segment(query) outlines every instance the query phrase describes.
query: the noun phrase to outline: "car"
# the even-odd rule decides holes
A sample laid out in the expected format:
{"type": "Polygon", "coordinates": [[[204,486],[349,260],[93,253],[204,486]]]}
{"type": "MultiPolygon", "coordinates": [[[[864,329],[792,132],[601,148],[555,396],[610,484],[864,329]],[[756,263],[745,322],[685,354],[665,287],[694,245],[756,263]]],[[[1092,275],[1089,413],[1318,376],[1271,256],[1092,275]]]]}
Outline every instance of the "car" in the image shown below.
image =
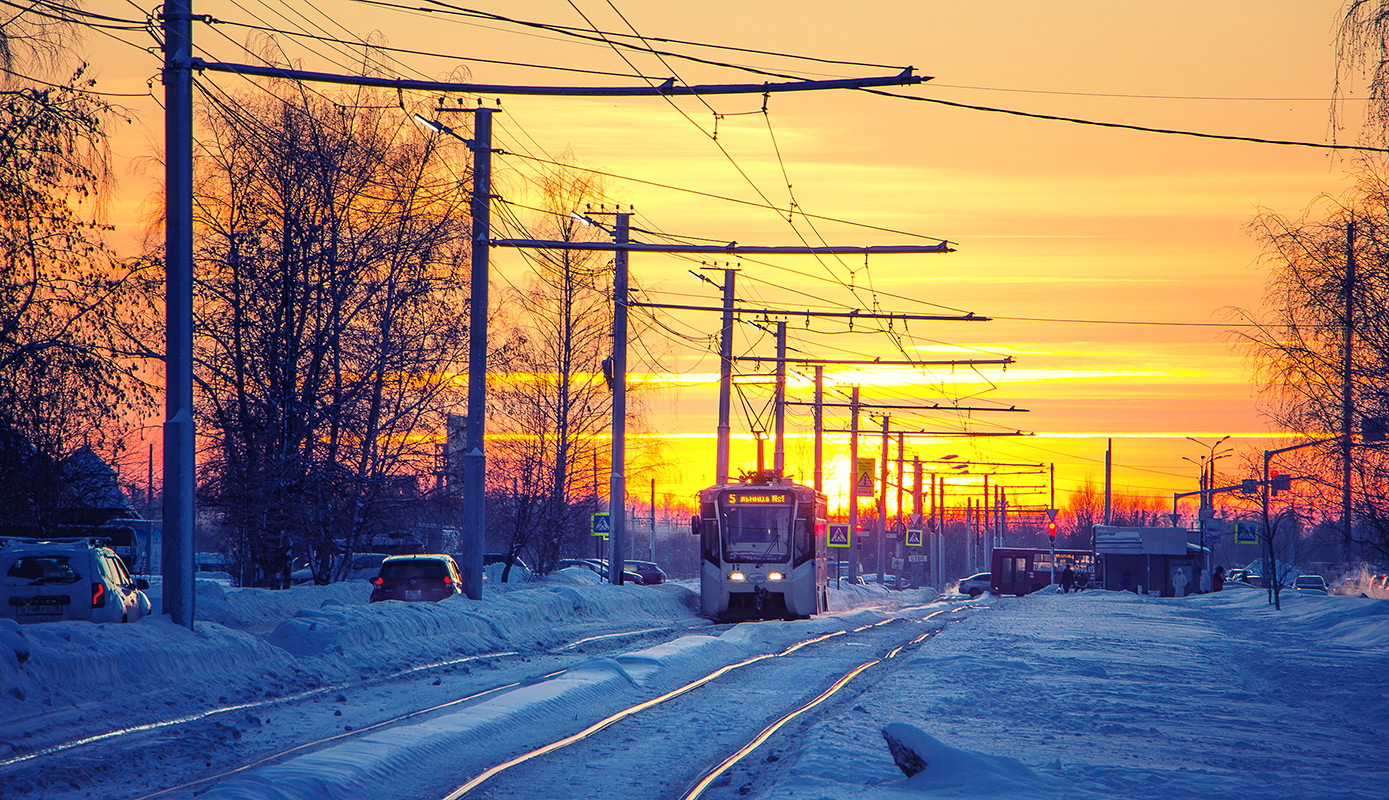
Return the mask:
{"type": "MultiPolygon", "coordinates": [[[[586,562],[602,577],[604,581],[608,581],[608,561],[597,559],[585,559],[586,562]]],[[[631,570],[624,567],[623,574],[623,582],[628,584],[641,585],[645,585],[641,575],[631,570]]]]}
{"type": "Polygon", "coordinates": [[[149,587],[146,579],[133,578],[117,553],[97,539],[81,538],[39,539],[34,538],[0,538],[0,618],[10,618],[22,623],[74,620],[116,623],[134,622],[151,614],[151,602],[143,591],[149,587]]]}
{"type": "Polygon", "coordinates": [[[975,599],[982,594],[991,591],[991,572],[981,572],[963,579],[959,582],[957,590],[959,594],[966,594],[975,599]]]}
{"type": "Polygon", "coordinates": [[[665,582],[667,576],[655,562],[629,560],[624,562],[625,569],[639,575],[644,585],[655,585],[665,582]]]}
{"type": "Polygon", "coordinates": [[[1328,587],[1324,578],[1319,575],[1308,575],[1299,575],[1293,582],[1292,588],[1301,592],[1321,594],[1325,595],[1329,593],[1328,587]]]}
{"type": "MultiPolygon", "coordinates": [[[[495,564],[505,564],[508,560],[507,554],[503,553],[485,553],[483,559],[483,566],[486,567],[495,564]]],[[[521,556],[517,555],[512,563],[513,567],[520,567],[528,571],[531,571],[529,566],[521,556]]]]}
{"type": "Polygon", "coordinates": [[[411,602],[430,601],[441,601],[462,593],[460,570],[454,559],[446,554],[391,555],[382,561],[377,577],[372,582],[373,588],[369,602],[396,600],[411,602]]]}

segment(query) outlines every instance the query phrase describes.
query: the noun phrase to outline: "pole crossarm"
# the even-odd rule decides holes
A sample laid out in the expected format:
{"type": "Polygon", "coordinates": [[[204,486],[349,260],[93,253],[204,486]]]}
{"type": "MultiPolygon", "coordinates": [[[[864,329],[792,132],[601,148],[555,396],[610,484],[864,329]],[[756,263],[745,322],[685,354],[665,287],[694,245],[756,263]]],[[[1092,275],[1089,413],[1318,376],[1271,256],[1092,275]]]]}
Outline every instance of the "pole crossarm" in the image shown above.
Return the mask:
{"type": "MultiPolygon", "coordinates": [[[[1027,413],[1030,409],[1022,409],[1014,406],[1006,407],[974,407],[936,404],[930,405],[886,404],[878,404],[860,403],[859,408],[864,409],[891,410],[926,411],[983,412],[1010,412],[1027,413]]],[[[850,403],[834,402],[823,402],[819,404],[823,407],[846,408],[850,407],[850,403]]],[[[786,401],[787,405],[808,406],[816,406],[814,401],[786,401]]]]}
{"type": "MultiPolygon", "coordinates": [[[[299,81],[422,91],[500,95],[642,97],[655,97],[751,94],[838,89],[857,89],[890,86],[916,85],[932,78],[912,74],[911,67],[894,76],[739,84],[675,85],[674,77],[656,85],[621,87],[580,86],[568,87],[465,83],[338,74],[277,67],[212,61],[192,57],[188,65],[195,70],[284,79],[299,81]]],[[[456,111],[460,109],[440,108],[437,111],[456,111]]]]}
{"type": "Polygon", "coordinates": [[[718,245],[698,244],[620,243],[599,241],[589,242],[578,242],[558,240],[500,238],[490,240],[490,246],[557,250],[613,252],[620,250],[631,252],[708,254],[717,255],[871,255],[948,253],[956,251],[945,241],[932,245],[880,245],[858,246],[843,245],[817,246],[765,246],[739,245],[736,241],[718,245]]]}
{"type": "Polygon", "coordinates": [[[1345,436],[1336,436],[1322,439],[1313,440],[1281,448],[1264,451],[1267,457],[1304,448],[1327,444],[1341,441],[1345,436]]]}
{"type": "MultiPolygon", "coordinates": [[[[977,315],[971,312],[963,315],[933,315],[862,311],[834,312],[803,310],[782,310],[759,308],[734,308],[731,313],[766,316],[841,318],[874,320],[907,321],[954,321],[983,322],[992,321],[991,318],[977,315]]],[[[724,312],[724,307],[640,302],[635,301],[628,304],[632,307],[705,312],[724,312]]]]}
{"type": "MultiPolygon", "coordinates": [[[[783,359],[791,363],[817,365],[905,366],[925,367],[944,366],[983,366],[1006,365],[1016,363],[1012,357],[998,359],[932,360],[845,359],[827,359],[804,357],[789,358],[783,359]]],[[[751,356],[732,357],[734,361],[755,362],[778,362],[777,357],[751,356]]]]}
{"type": "MultiPolygon", "coordinates": [[[[899,433],[906,436],[947,437],[999,437],[1032,436],[1036,434],[1028,432],[1017,431],[1007,432],[933,431],[917,430],[915,431],[893,431],[893,433],[899,433]]],[[[840,434],[851,434],[856,432],[849,429],[825,429],[823,433],[840,434]]]]}

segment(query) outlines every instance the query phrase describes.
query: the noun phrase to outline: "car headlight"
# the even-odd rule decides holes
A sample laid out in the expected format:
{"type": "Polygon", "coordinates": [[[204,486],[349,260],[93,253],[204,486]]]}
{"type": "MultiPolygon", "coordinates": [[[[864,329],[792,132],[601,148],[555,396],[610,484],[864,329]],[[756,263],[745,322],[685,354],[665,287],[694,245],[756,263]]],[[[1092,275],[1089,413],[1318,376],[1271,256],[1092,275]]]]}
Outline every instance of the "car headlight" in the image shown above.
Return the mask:
{"type": "Polygon", "coordinates": [[[779,581],[784,579],[783,573],[774,571],[767,574],[770,581],[779,581]]]}
{"type": "Polygon", "coordinates": [[[728,575],[729,580],[736,582],[741,582],[746,580],[744,573],[738,571],[734,571],[728,575]]]}

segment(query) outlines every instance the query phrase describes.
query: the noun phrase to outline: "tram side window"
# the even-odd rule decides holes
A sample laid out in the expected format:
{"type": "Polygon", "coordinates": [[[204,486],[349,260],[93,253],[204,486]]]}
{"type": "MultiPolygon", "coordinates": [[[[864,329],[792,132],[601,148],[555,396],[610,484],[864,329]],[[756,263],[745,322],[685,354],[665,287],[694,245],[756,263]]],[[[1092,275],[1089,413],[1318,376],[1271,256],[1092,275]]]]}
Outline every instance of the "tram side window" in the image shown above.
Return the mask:
{"type": "Polygon", "coordinates": [[[702,549],[702,556],[706,561],[718,565],[720,560],[719,547],[718,525],[716,520],[707,518],[703,522],[701,541],[702,549]]]}

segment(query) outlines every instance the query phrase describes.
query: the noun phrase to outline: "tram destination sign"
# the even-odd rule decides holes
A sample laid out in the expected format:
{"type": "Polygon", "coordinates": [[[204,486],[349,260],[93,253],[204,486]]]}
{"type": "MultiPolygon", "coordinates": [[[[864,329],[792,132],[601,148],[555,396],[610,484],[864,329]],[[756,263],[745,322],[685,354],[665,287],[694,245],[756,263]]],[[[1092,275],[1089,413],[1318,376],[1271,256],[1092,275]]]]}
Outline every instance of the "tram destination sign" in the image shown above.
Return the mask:
{"type": "Polygon", "coordinates": [[[764,492],[754,493],[741,493],[735,492],[727,495],[727,502],[731,505],[784,505],[792,503],[792,496],[786,493],[768,493],[764,492]]]}

